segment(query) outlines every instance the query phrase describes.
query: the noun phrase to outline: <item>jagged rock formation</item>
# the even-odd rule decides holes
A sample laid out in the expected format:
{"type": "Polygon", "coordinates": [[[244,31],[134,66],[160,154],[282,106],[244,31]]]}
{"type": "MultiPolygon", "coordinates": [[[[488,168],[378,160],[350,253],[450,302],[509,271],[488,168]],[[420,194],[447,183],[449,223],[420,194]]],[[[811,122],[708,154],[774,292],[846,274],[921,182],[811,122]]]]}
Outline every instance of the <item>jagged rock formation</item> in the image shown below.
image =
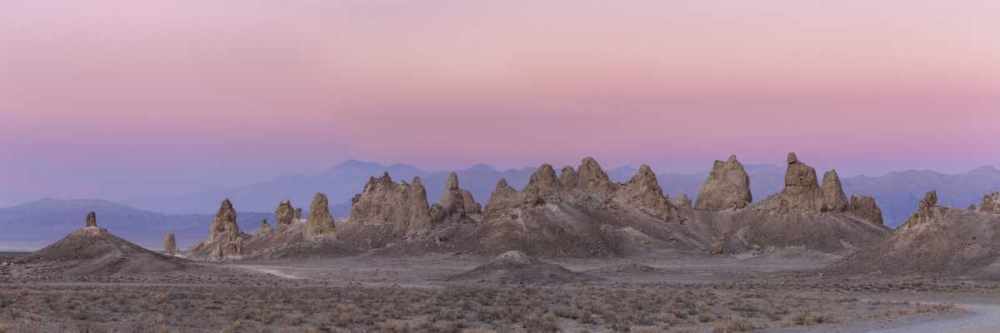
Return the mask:
{"type": "Polygon", "coordinates": [[[779,212],[804,212],[815,213],[831,211],[838,212],[845,211],[849,203],[843,191],[839,177],[834,170],[824,174],[824,181],[823,188],[819,185],[815,169],[799,160],[795,153],[789,153],[787,161],[788,165],[785,177],[785,186],[781,192],[761,202],[758,206],[764,209],[779,212]]]}
{"type": "Polygon", "coordinates": [[[191,257],[212,260],[223,260],[229,258],[239,257],[242,252],[242,243],[249,236],[241,232],[237,223],[237,215],[230,200],[226,199],[222,203],[210,228],[208,237],[193,248],[188,251],[191,257]]]}
{"type": "Polygon", "coordinates": [[[301,211],[293,208],[289,200],[283,200],[276,209],[274,213],[277,224],[276,226],[278,230],[282,230],[286,229],[294,224],[298,218],[296,214],[301,214],[301,211]]]}
{"type": "Polygon", "coordinates": [[[174,233],[167,233],[164,238],[163,243],[163,252],[165,255],[172,256],[177,254],[178,250],[176,243],[176,238],[174,233]]]}
{"type": "Polygon", "coordinates": [[[896,277],[903,275],[930,276],[961,276],[997,278],[1000,274],[1000,216],[983,212],[937,206],[937,191],[931,191],[919,202],[918,209],[904,225],[897,229],[888,237],[848,256],[828,268],[829,273],[848,275],[882,275],[896,277]]]}
{"type": "Polygon", "coordinates": [[[1000,214],[1000,192],[995,192],[989,194],[984,197],[980,206],[979,210],[986,213],[1000,214]]]}
{"type": "Polygon", "coordinates": [[[272,231],[272,228],[268,222],[267,219],[264,219],[261,225],[256,234],[257,237],[269,235],[272,231]]]}
{"type": "Polygon", "coordinates": [[[432,206],[430,214],[435,222],[441,222],[451,216],[455,216],[459,218],[482,213],[481,205],[474,200],[471,192],[460,189],[456,172],[452,172],[449,176],[446,185],[445,190],[438,204],[432,206]]]}
{"type": "Polygon", "coordinates": [[[88,228],[98,228],[96,216],[96,212],[89,212],[86,218],[86,223],[85,227],[88,228]]]}
{"type": "Polygon", "coordinates": [[[934,214],[935,212],[933,208],[937,206],[938,199],[936,190],[933,190],[926,193],[924,198],[919,201],[917,213],[911,214],[910,219],[899,227],[902,228],[912,228],[931,222],[934,218],[934,214]]]}
{"type": "Polygon", "coordinates": [[[827,211],[832,211],[839,212],[847,210],[849,203],[846,195],[842,188],[842,184],[838,175],[835,170],[831,170],[824,173],[822,188],[823,190],[826,208],[827,211]]]}
{"type": "Polygon", "coordinates": [[[869,196],[865,196],[855,194],[851,196],[848,211],[867,220],[880,225],[884,224],[882,212],[876,203],[875,199],[869,196]]]}
{"type": "MultiPolygon", "coordinates": [[[[401,241],[421,240],[429,238],[429,234],[439,220],[432,219],[430,207],[428,205],[426,191],[419,176],[414,178],[412,184],[404,182],[393,182],[388,173],[384,173],[380,178],[370,178],[362,193],[353,197],[350,216],[342,229],[340,239],[360,247],[369,247],[376,248],[386,246],[401,241]]],[[[461,211],[468,211],[476,206],[465,207],[466,201],[460,200],[447,204],[453,209],[457,209],[461,201],[461,211]]],[[[435,211],[443,217],[443,209],[439,206],[435,211]]],[[[461,200],[462,194],[458,194],[461,200]]]]}
{"type": "Polygon", "coordinates": [[[738,161],[735,155],[731,155],[727,161],[715,161],[712,171],[699,191],[695,208],[701,210],[722,210],[747,207],[753,200],[750,188],[750,179],[742,164],[738,161]]]}
{"type": "Polygon", "coordinates": [[[672,200],[672,202],[675,206],[690,209],[692,208],[692,203],[690,199],[687,195],[686,193],[680,193],[676,198],[672,200]]]}
{"type": "Polygon", "coordinates": [[[329,205],[328,198],[322,193],[316,193],[310,207],[309,215],[303,230],[303,235],[306,240],[309,240],[324,236],[336,236],[334,220],[329,211],[329,205]]]}
{"type": "Polygon", "coordinates": [[[57,242],[18,260],[21,264],[34,264],[45,263],[53,274],[74,276],[89,275],[130,275],[169,272],[188,268],[182,259],[168,257],[148,250],[120,238],[103,229],[96,228],[96,215],[92,213],[87,216],[87,227],[76,231],[57,242]]]}
{"type": "MultiPolygon", "coordinates": [[[[677,209],[663,192],[659,185],[655,175],[649,166],[642,164],[638,172],[626,183],[619,187],[615,193],[615,198],[621,204],[625,206],[634,206],[646,213],[652,216],[665,221],[675,221],[679,218],[677,209]]],[[[592,162],[595,166],[597,162],[592,162]]],[[[603,170],[599,174],[604,174],[603,170]]],[[[586,165],[587,160],[583,161],[586,165]]]]}
{"type": "Polygon", "coordinates": [[[294,214],[295,220],[302,220],[302,208],[295,208],[295,216],[294,214]]]}
{"type": "MultiPolygon", "coordinates": [[[[631,180],[623,184],[613,183],[593,158],[585,158],[578,169],[564,168],[559,178],[549,164],[542,164],[530,178],[523,191],[517,191],[501,179],[497,185],[487,205],[481,227],[471,232],[470,236],[457,240],[459,248],[493,254],[516,250],[536,255],[583,257],[600,257],[642,252],[643,249],[669,247],[668,243],[680,243],[679,235],[684,219],[659,186],[655,175],[649,167],[644,165],[631,180]]],[[[681,247],[696,248],[695,241],[685,240],[681,247]]]]}

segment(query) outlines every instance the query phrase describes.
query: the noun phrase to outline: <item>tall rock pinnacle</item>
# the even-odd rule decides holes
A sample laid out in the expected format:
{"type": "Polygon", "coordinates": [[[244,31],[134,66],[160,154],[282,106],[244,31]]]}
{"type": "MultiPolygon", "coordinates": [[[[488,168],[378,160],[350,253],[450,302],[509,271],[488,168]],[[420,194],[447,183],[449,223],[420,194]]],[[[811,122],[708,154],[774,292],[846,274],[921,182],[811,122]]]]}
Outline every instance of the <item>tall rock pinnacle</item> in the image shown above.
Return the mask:
{"type": "Polygon", "coordinates": [[[576,171],[577,181],[576,187],[593,194],[606,197],[615,191],[616,187],[607,174],[593,157],[585,157],[576,171]]]}
{"type": "Polygon", "coordinates": [[[310,206],[309,215],[303,230],[303,235],[305,239],[309,240],[328,235],[336,236],[335,229],[334,220],[329,211],[329,205],[328,198],[322,193],[316,193],[310,206]]]}
{"type": "Polygon", "coordinates": [[[295,223],[296,217],[296,210],[292,206],[289,200],[283,200],[276,209],[274,213],[277,224],[276,226],[278,230],[283,230],[291,226],[295,223]]]}
{"type": "Polygon", "coordinates": [[[824,193],[825,204],[828,211],[833,211],[838,212],[845,211],[848,207],[849,203],[843,188],[839,177],[835,170],[832,170],[825,173],[824,174],[822,189],[824,193]]]}
{"type": "Polygon", "coordinates": [[[742,164],[738,161],[735,155],[731,155],[727,161],[715,161],[712,171],[699,191],[695,208],[701,210],[721,210],[747,207],[753,200],[750,188],[750,179],[742,164]]]}
{"type": "Polygon", "coordinates": [[[98,227],[97,223],[96,214],[95,212],[89,212],[86,218],[86,225],[84,225],[88,228],[96,228],[98,227]]]}
{"type": "Polygon", "coordinates": [[[242,237],[237,221],[237,214],[230,200],[227,199],[222,202],[215,218],[210,228],[209,235],[196,249],[211,249],[211,259],[220,260],[230,257],[240,255],[242,251],[242,237]]]}
{"type": "Polygon", "coordinates": [[[438,205],[433,206],[438,210],[432,213],[436,221],[440,221],[449,216],[455,215],[461,216],[481,213],[481,205],[474,200],[471,192],[460,189],[457,174],[452,172],[449,176],[446,186],[438,205]]]}
{"type": "Polygon", "coordinates": [[[173,233],[168,233],[164,236],[163,245],[163,252],[165,255],[172,256],[177,254],[178,250],[177,248],[175,234],[173,233]]]}

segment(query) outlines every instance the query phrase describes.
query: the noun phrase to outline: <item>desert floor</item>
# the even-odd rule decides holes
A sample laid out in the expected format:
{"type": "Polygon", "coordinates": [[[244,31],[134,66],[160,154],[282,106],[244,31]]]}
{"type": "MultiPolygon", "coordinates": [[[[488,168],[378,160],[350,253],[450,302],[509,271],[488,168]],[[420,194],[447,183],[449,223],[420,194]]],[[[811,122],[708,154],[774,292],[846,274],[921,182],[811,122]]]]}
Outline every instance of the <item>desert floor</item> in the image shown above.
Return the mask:
{"type": "MultiPolygon", "coordinates": [[[[751,258],[690,258],[667,255],[627,260],[547,260],[573,270],[602,278],[597,282],[562,284],[539,282],[508,284],[475,281],[447,282],[446,277],[469,270],[489,260],[483,257],[439,254],[405,258],[368,255],[346,258],[212,264],[204,263],[191,270],[162,275],[85,277],[38,275],[36,267],[0,266],[0,332],[41,331],[146,331],[180,332],[203,331],[384,331],[388,332],[461,331],[644,331],[715,332],[754,331],[807,332],[817,331],[964,332],[1000,332],[1000,283],[922,278],[886,279],[876,277],[851,279],[827,277],[813,271],[827,264],[832,258],[804,255],[780,255],[751,258]]],[[[7,261],[18,254],[2,254],[0,260],[7,261]]]]}

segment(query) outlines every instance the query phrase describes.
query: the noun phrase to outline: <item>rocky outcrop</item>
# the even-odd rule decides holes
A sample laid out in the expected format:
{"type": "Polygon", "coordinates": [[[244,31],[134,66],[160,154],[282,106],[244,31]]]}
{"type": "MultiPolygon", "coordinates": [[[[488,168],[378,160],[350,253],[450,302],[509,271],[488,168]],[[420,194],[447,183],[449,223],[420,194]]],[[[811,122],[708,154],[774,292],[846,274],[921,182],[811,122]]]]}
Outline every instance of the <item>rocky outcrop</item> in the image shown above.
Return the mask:
{"type": "Polygon", "coordinates": [[[987,213],[996,214],[1000,214],[1000,192],[995,192],[984,196],[981,205],[980,203],[979,211],[987,213]]]}
{"type": "Polygon", "coordinates": [[[265,236],[273,232],[272,228],[268,222],[267,219],[264,219],[260,227],[257,232],[256,236],[265,236]]]}
{"type": "MultiPolygon", "coordinates": [[[[526,197],[526,202],[534,204],[540,204],[546,202],[546,200],[557,198],[562,187],[561,183],[558,179],[552,166],[548,164],[542,164],[530,178],[528,183],[525,187],[523,191],[526,197]]],[[[579,182],[583,182],[582,177],[577,173],[579,182]]]]}
{"type": "Polygon", "coordinates": [[[677,197],[672,200],[672,203],[676,206],[682,208],[691,209],[692,207],[692,203],[690,199],[687,195],[686,193],[680,193],[677,197]]]}
{"type": "Polygon", "coordinates": [[[664,194],[658,183],[655,175],[649,166],[642,164],[638,172],[626,183],[619,187],[615,195],[616,200],[622,205],[635,207],[652,216],[667,221],[677,220],[678,214],[677,209],[664,194]]]}
{"type": "Polygon", "coordinates": [[[303,214],[302,208],[295,208],[295,212],[294,217],[296,221],[302,220],[302,212],[303,214]]]}
{"type": "Polygon", "coordinates": [[[474,200],[471,192],[460,189],[457,174],[452,171],[447,181],[446,186],[438,205],[434,206],[431,216],[435,216],[435,221],[441,221],[450,216],[466,216],[476,214],[480,214],[482,211],[481,205],[474,200]]]}
{"type": "Polygon", "coordinates": [[[859,217],[880,225],[884,225],[882,212],[873,197],[854,194],[851,196],[848,211],[859,217]]]}
{"type": "Polygon", "coordinates": [[[226,199],[222,203],[210,228],[208,237],[190,251],[193,257],[202,258],[213,260],[223,260],[228,258],[241,256],[242,250],[242,242],[245,235],[241,233],[237,221],[237,214],[230,200],[226,199]]]}
{"type": "MultiPolygon", "coordinates": [[[[276,228],[279,230],[283,230],[293,225],[297,219],[296,215],[297,211],[295,208],[293,208],[289,200],[283,200],[279,205],[274,212],[276,221],[277,223],[276,228]]],[[[300,214],[302,213],[299,211],[297,212],[300,214]]]]}
{"type": "Polygon", "coordinates": [[[86,218],[86,223],[85,227],[88,228],[98,228],[96,216],[96,212],[89,212],[86,218]]]}
{"type": "Polygon", "coordinates": [[[835,170],[831,170],[824,173],[822,189],[824,194],[825,205],[827,211],[841,212],[847,210],[849,203],[846,195],[844,191],[839,177],[835,170]]]}
{"type": "MultiPolygon", "coordinates": [[[[364,226],[389,226],[397,236],[417,236],[427,233],[433,226],[427,199],[426,191],[419,177],[414,178],[411,185],[404,182],[393,182],[388,173],[384,173],[382,177],[376,178],[372,177],[366,185],[363,192],[353,198],[349,220],[353,224],[364,226]]],[[[462,210],[468,209],[463,206],[462,210]]],[[[471,209],[476,207],[467,207],[471,209]]]]}
{"type": "Polygon", "coordinates": [[[695,208],[701,210],[722,210],[747,207],[753,200],[750,188],[750,179],[742,164],[738,161],[735,155],[731,155],[727,161],[715,161],[712,171],[699,191],[695,208]]]}
{"type": "Polygon", "coordinates": [[[938,199],[936,190],[933,190],[926,193],[923,199],[921,199],[918,205],[918,211],[910,216],[909,220],[904,223],[902,227],[905,228],[912,228],[932,222],[935,214],[934,209],[937,205],[938,199]]]}
{"type": "Polygon", "coordinates": [[[581,165],[577,168],[577,184],[574,186],[593,195],[607,197],[616,191],[616,185],[611,181],[609,177],[593,157],[585,157],[582,161],[581,165]]]}
{"type": "Polygon", "coordinates": [[[494,190],[491,194],[490,199],[484,211],[487,215],[499,213],[518,204],[519,191],[508,185],[505,179],[498,180],[498,182],[494,190]]]}
{"type": "MultiPolygon", "coordinates": [[[[761,202],[758,206],[766,210],[780,212],[804,212],[817,213],[827,211],[827,193],[819,185],[815,169],[799,160],[795,153],[789,153],[787,160],[788,164],[785,177],[785,185],[782,191],[761,202]]],[[[839,179],[835,182],[831,179],[830,190],[832,200],[840,200],[838,191],[839,185],[839,179]]],[[[831,178],[835,175],[830,173],[831,178]]]]}
{"type": "Polygon", "coordinates": [[[165,255],[172,256],[177,254],[178,250],[176,243],[175,233],[167,233],[164,238],[163,243],[163,252],[165,255]]]}
{"type": "Polygon", "coordinates": [[[309,215],[303,230],[303,235],[305,239],[310,240],[325,236],[335,236],[336,232],[333,218],[329,211],[329,202],[327,197],[322,193],[316,193],[310,207],[309,215]]]}

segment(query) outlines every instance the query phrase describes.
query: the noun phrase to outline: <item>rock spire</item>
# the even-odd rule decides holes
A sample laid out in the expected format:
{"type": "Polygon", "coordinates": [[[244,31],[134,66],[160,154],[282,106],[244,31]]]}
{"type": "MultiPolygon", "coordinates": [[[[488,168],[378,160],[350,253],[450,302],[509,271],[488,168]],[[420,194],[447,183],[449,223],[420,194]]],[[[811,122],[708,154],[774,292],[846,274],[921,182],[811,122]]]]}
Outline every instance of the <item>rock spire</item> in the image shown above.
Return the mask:
{"type": "Polygon", "coordinates": [[[329,211],[329,202],[327,197],[322,193],[316,193],[310,206],[309,215],[303,230],[303,235],[305,239],[309,240],[325,236],[335,236],[335,229],[334,220],[329,211]]]}
{"type": "Polygon", "coordinates": [[[711,173],[702,186],[698,194],[695,208],[701,210],[722,210],[747,207],[753,200],[750,188],[749,176],[735,155],[731,155],[727,161],[715,161],[711,173]]]}

